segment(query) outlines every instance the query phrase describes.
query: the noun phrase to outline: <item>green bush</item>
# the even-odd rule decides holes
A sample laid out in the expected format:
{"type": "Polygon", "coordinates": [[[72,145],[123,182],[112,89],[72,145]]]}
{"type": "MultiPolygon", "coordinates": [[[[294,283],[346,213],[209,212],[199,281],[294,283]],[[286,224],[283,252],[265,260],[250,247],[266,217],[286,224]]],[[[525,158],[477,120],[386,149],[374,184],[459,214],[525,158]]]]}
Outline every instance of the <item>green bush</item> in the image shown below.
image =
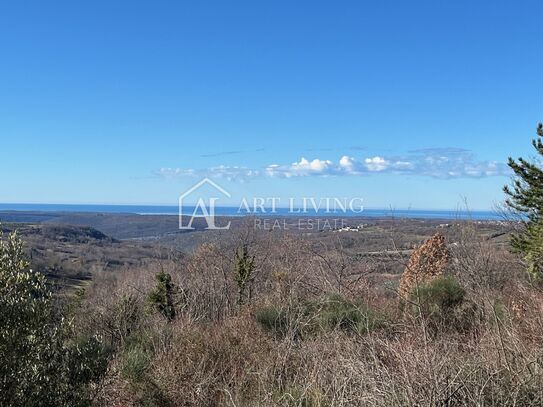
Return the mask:
{"type": "Polygon", "coordinates": [[[383,326],[385,319],[383,315],[365,305],[356,303],[338,295],[330,295],[318,300],[301,302],[288,308],[283,308],[275,306],[270,306],[259,309],[256,313],[256,320],[266,330],[279,338],[284,337],[289,333],[295,338],[310,335],[316,335],[322,332],[341,330],[345,332],[363,334],[383,326]]]}
{"type": "Polygon", "coordinates": [[[236,249],[234,263],[235,264],[234,271],[234,278],[238,286],[238,305],[244,305],[248,299],[246,291],[253,277],[252,275],[255,268],[255,256],[249,254],[249,245],[245,243],[236,249]]]}
{"type": "Polygon", "coordinates": [[[271,333],[276,337],[284,337],[288,332],[290,324],[289,313],[285,310],[278,307],[273,306],[269,306],[257,310],[255,316],[258,323],[266,330],[271,333]]]}
{"type": "Polygon", "coordinates": [[[91,399],[89,389],[91,383],[97,382],[106,371],[107,363],[107,353],[98,337],[75,341],[72,326],[56,314],[50,290],[43,275],[29,269],[29,265],[23,254],[23,242],[13,233],[7,240],[0,240],[0,405],[19,406],[74,406],[89,405],[91,399]]]}
{"type": "Polygon", "coordinates": [[[66,362],[69,381],[74,384],[81,383],[87,383],[98,382],[107,369],[109,360],[112,350],[106,346],[95,335],[90,337],[78,338],[66,348],[66,362]]]}
{"type": "Polygon", "coordinates": [[[141,381],[144,377],[146,371],[155,353],[153,342],[156,337],[156,332],[147,329],[141,328],[141,330],[132,334],[132,335],[127,338],[121,352],[121,374],[126,378],[136,382],[141,381]]]}
{"type": "Polygon", "coordinates": [[[177,290],[177,288],[173,282],[170,274],[165,272],[160,272],[155,276],[156,280],[156,288],[148,294],[147,302],[149,307],[157,311],[169,322],[173,321],[177,314],[175,297],[177,290]]]}
{"type": "Polygon", "coordinates": [[[466,301],[466,293],[463,287],[451,276],[445,276],[433,280],[414,289],[411,294],[411,309],[414,315],[425,320],[434,333],[440,330],[451,331],[449,330],[464,331],[469,330],[477,318],[477,311],[474,303],[466,301]]]}
{"type": "Polygon", "coordinates": [[[123,353],[121,367],[120,369],[122,376],[135,382],[139,382],[143,379],[147,369],[151,360],[151,356],[150,352],[140,345],[134,345],[127,348],[123,353]]]}
{"type": "Polygon", "coordinates": [[[428,283],[418,287],[420,288],[414,290],[413,295],[416,299],[417,295],[420,302],[432,310],[438,310],[442,312],[447,312],[452,310],[460,304],[461,304],[465,296],[465,291],[463,288],[453,277],[448,276],[435,279],[428,283]]]}
{"type": "Polygon", "coordinates": [[[326,298],[322,304],[318,317],[321,326],[327,330],[340,329],[348,332],[367,333],[381,326],[384,321],[384,317],[375,311],[364,305],[350,301],[339,295],[333,295],[326,298]]]}

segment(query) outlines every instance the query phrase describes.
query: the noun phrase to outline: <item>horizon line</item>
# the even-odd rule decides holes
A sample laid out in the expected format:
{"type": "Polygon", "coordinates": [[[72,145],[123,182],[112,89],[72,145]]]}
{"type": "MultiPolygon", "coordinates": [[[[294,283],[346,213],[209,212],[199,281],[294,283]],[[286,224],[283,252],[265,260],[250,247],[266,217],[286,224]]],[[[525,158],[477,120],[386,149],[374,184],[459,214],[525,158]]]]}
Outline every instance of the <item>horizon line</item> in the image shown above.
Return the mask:
{"type": "MultiPolygon", "coordinates": [[[[157,207],[167,207],[178,208],[179,205],[175,204],[171,204],[151,203],[147,204],[143,203],[55,203],[33,202],[0,202],[0,206],[13,205],[21,205],[36,206],[40,205],[47,206],[99,206],[136,207],[140,206],[157,207]]],[[[492,208],[462,208],[430,208],[408,207],[397,207],[365,206],[363,211],[370,210],[378,210],[394,212],[395,211],[441,211],[465,213],[474,212],[499,212],[492,208]]],[[[223,205],[218,205],[219,208],[239,208],[239,205],[232,205],[227,204],[223,205]]],[[[291,207],[277,205],[276,209],[288,209],[291,207]]],[[[4,209],[0,208],[0,210],[6,210],[21,211],[17,209],[4,209]]],[[[192,206],[197,203],[190,203],[184,206],[192,206]]],[[[302,209],[299,207],[295,207],[295,209],[302,209]]]]}

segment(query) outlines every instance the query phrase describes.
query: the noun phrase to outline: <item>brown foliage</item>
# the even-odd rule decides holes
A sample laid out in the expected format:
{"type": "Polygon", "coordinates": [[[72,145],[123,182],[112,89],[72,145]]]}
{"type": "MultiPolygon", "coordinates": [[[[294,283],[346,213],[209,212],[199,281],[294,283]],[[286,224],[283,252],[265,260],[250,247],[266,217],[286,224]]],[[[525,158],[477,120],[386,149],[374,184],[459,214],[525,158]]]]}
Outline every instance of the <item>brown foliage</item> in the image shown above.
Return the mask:
{"type": "Polygon", "coordinates": [[[428,282],[437,277],[443,274],[450,261],[450,253],[448,249],[443,235],[437,233],[429,239],[412,253],[400,280],[399,293],[402,298],[408,298],[413,289],[420,284],[428,282]]]}

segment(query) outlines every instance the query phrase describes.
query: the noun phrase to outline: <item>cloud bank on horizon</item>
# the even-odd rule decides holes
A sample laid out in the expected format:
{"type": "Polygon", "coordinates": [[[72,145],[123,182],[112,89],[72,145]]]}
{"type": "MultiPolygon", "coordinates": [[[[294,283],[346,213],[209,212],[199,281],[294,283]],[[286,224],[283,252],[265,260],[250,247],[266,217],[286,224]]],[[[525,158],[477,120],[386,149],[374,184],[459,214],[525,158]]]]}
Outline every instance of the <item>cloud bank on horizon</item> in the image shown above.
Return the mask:
{"type": "Polygon", "coordinates": [[[374,174],[387,174],[424,176],[441,179],[464,178],[480,178],[496,176],[505,176],[510,174],[509,167],[503,162],[478,160],[471,151],[459,148],[430,148],[426,149],[413,150],[404,155],[398,156],[392,156],[376,155],[358,159],[348,155],[344,155],[337,161],[316,158],[309,160],[303,157],[299,161],[289,164],[271,164],[259,169],[249,168],[241,166],[229,166],[221,165],[204,169],[168,168],[162,168],[157,172],[159,176],[166,178],[197,177],[216,177],[231,180],[244,181],[259,177],[291,178],[295,177],[314,176],[326,177],[335,176],[366,176],[374,174]]]}

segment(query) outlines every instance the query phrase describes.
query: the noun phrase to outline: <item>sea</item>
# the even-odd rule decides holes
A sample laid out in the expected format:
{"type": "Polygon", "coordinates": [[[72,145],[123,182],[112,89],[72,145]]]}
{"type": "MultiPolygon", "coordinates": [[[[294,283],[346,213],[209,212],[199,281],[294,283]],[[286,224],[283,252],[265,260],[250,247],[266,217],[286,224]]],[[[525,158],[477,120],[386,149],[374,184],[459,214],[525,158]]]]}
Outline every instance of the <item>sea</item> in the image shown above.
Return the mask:
{"type": "MultiPolygon", "coordinates": [[[[178,206],[168,205],[130,205],[74,204],[0,203],[0,211],[48,212],[59,212],[70,213],[85,212],[123,214],[160,215],[178,215],[179,211],[178,206]]],[[[447,210],[413,209],[368,208],[360,212],[351,211],[341,212],[341,217],[370,217],[381,218],[385,217],[456,220],[503,220],[503,215],[497,212],[486,210],[447,210]]],[[[295,209],[293,214],[288,208],[276,208],[276,213],[256,214],[258,216],[292,216],[296,217],[305,216],[338,216],[338,213],[333,214],[322,211],[310,211],[306,213],[295,209]]],[[[238,207],[224,206],[216,206],[215,211],[215,216],[245,216],[246,212],[240,212],[238,207]]],[[[194,207],[186,206],[182,209],[184,214],[190,214],[194,213],[194,207]]]]}

